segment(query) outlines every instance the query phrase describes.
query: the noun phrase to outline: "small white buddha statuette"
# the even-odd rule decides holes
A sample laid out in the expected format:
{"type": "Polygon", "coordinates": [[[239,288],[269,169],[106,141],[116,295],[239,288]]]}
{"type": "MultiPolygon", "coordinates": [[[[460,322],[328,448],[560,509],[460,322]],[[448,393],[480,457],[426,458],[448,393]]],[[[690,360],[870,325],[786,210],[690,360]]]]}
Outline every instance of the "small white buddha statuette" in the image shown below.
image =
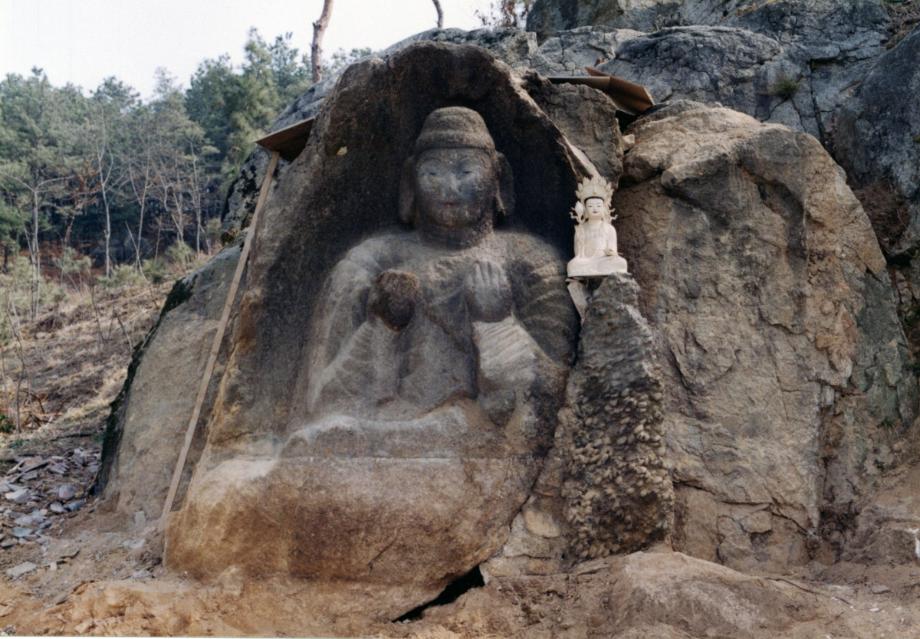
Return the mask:
{"type": "Polygon", "coordinates": [[[577,202],[571,214],[576,223],[574,244],[575,256],[567,265],[567,273],[570,278],[600,277],[615,273],[627,273],[627,262],[617,253],[617,234],[612,224],[611,205],[613,189],[609,182],[599,176],[583,179],[576,191],[577,202]]]}

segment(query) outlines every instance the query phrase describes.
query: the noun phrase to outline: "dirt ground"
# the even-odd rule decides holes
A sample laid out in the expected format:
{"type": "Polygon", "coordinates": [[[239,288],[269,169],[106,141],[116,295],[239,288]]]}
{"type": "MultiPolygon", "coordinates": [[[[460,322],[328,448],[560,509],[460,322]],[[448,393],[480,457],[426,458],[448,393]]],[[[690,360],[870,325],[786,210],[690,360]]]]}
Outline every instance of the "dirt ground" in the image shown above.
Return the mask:
{"type": "MultiPolygon", "coordinates": [[[[21,403],[31,417],[21,431],[0,435],[0,631],[6,635],[158,635],[369,636],[415,638],[496,637],[618,637],[625,638],[758,637],[920,637],[920,561],[910,552],[862,563],[812,564],[790,574],[746,574],[662,548],[582,564],[566,575],[491,579],[483,586],[471,588],[453,602],[428,608],[416,619],[399,621],[368,618],[366,602],[374,594],[365,587],[280,580],[248,580],[230,571],[208,584],[166,571],[159,561],[162,540],[153,522],[120,520],[89,492],[99,465],[101,435],[110,402],[121,388],[132,345],[150,330],[168,285],[76,302],[26,328],[20,342],[11,343],[2,351],[5,399],[26,362],[31,401],[21,403]]],[[[891,479],[881,512],[892,512],[920,493],[920,468],[891,479]]]]}

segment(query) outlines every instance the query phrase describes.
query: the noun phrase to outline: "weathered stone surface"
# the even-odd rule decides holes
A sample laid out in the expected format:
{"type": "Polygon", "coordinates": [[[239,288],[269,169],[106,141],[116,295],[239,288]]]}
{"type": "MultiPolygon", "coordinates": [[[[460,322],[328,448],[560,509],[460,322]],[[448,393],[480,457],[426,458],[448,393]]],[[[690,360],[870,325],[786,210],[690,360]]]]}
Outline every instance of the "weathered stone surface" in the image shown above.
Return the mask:
{"type": "Polygon", "coordinates": [[[874,636],[871,624],[858,624],[859,618],[866,618],[865,609],[857,610],[832,596],[833,590],[825,591],[790,580],[748,575],[680,553],[664,552],[641,552],[578,564],[570,574],[541,577],[497,577],[484,588],[471,591],[453,605],[428,610],[423,620],[432,635],[475,637],[612,637],[616,639],[692,639],[708,637],[735,637],[756,638],[824,636],[820,623],[834,618],[833,632],[846,636],[874,636]]]}
{"type": "Polygon", "coordinates": [[[779,2],[736,0],[732,2],[653,0],[625,3],[615,0],[584,2],[549,0],[535,4],[527,26],[545,40],[539,47],[540,58],[555,60],[561,55],[572,57],[573,44],[587,54],[575,55],[584,65],[591,58],[609,61],[602,69],[648,86],[656,100],[681,99],[716,101],[766,121],[777,122],[811,133],[828,144],[836,111],[847,101],[854,85],[866,74],[870,63],[882,53],[892,23],[880,0],[840,3],[833,0],[786,0],[779,2]]]}
{"type": "Polygon", "coordinates": [[[444,585],[500,550],[543,465],[564,387],[553,367],[508,366],[523,344],[507,337],[520,322],[558,369],[572,347],[574,311],[565,292],[559,248],[568,247],[571,230],[566,215],[577,179],[594,170],[521,87],[508,68],[479,48],[423,43],[351,67],[324,101],[305,152],[290,165],[266,208],[255,238],[245,289],[230,338],[227,366],[211,411],[205,448],[183,505],[169,522],[167,566],[207,578],[231,568],[253,575],[279,574],[316,579],[358,581],[381,586],[380,614],[395,616],[437,594],[444,585]],[[400,221],[423,222],[398,194],[404,165],[423,121],[434,109],[460,103],[480,112],[510,169],[495,210],[516,211],[486,241],[460,244],[447,253],[400,226],[400,221]],[[453,326],[467,315],[455,305],[457,267],[485,259],[501,265],[511,282],[513,313],[506,319],[468,301],[479,356],[471,360],[453,326]],[[387,332],[404,331],[407,339],[437,345],[438,330],[454,336],[442,344],[443,353],[397,349],[392,357],[366,357],[387,342],[387,332]],[[377,287],[381,270],[406,271],[380,294],[361,297],[365,270],[377,287]],[[376,402],[386,380],[402,383],[393,402],[376,402]],[[465,389],[468,360],[478,366],[478,396],[465,389]],[[366,307],[389,323],[380,330],[364,324],[366,307]],[[457,378],[463,388],[442,398],[443,381],[457,378]],[[507,375],[524,380],[506,397],[501,383],[507,375]],[[395,365],[394,377],[372,375],[352,388],[352,382],[395,365]],[[410,376],[415,368],[433,371],[426,380],[410,376]],[[401,303],[412,296],[419,321],[409,325],[413,304],[401,303]],[[351,391],[367,394],[347,403],[351,391]],[[428,297],[445,295],[438,305],[428,297]]]}
{"type": "Polygon", "coordinates": [[[915,31],[878,59],[849,102],[841,111],[834,139],[836,156],[847,171],[873,221],[883,247],[891,255],[906,253],[916,247],[920,239],[920,110],[916,102],[920,89],[920,31],[915,31]]]}
{"type": "Polygon", "coordinates": [[[673,509],[673,488],[665,465],[662,432],[662,391],[651,330],[638,311],[638,287],[628,273],[607,276],[592,293],[581,332],[577,360],[568,381],[565,404],[560,412],[554,446],[526,505],[513,522],[510,536],[500,554],[483,566],[483,573],[494,576],[549,575],[567,571],[574,562],[642,549],[666,537],[673,509]]]}
{"type": "Polygon", "coordinates": [[[691,25],[736,26],[787,41],[802,40],[819,45],[852,49],[861,47],[883,35],[888,28],[889,18],[881,0],[858,0],[840,3],[835,0],[783,0],[768,2],[756,0],[642,0],[627,2],[621,0],[537,0],[528,16],[527,29],[544,38],[556,32],[587,26],[633,29],[648,32],[670,27],[691,25]]]}
{"type": "Polygon", "coordinates": [[[599,173],[615,187],[621,175],[624,146],[616,115],[616,108],[610,99],[602,93],[588,87],[568,84],[552,84],[533,73],[525,77],[525,88],[529,94],[560,129],[577,150],[584,153],[599,173]]]}
{"type": "MultiPolygon", "coordinates": [[[[716,102],[764,120],[768,120],[785,97],[772,95],[775,86],[782,78],[796,84],[801,80],[802,69],[800,64],[789,59],[783,46],[772,38],[737,28],[702,26],[692,26],[667,29],[631,39],[618,47],[615,57],[601,66],[603,70],[646,85],[658,103],[678,99],[716,102]]],[[[809,95],[801,107],[811,115],[811,99],[809,95]]],[[[799,94],[798,87],[790,85],[789,93],[799,94]]],[[[813,121],[809,129],[817,129],[813,121]]],[[[808,92],[801,92],[800,101],[808,92]]]]}
{"type": "Polygon", "coordinates": [[[651,332],[638,310],[638,288],[630,276],[614,274],[607,277],[593,294],[582,329],[577,365],[570,377],[565,408],[561,416],[559,446],[564,465],[563,494],[566,503],[565,512],[570,528],[570,556],[575,559],[586,559],[637,550],[663,538],[668,530],[673,504],[672,485],[663,461],[662,428],[662,388],[656,365],[651,332]]]}
{"type": "Polygon", "coordinates": [[[102,471],[97,486],[118,511],[131,516],[141,510],[149,520],[160,516],[191,413],[214,334],[240,252],[239,246],[225,250],[196,272],[177,282],[166,301],[158,323],[138,348],[122,393],[117,400],[107,428],[102,471]]]}
{"type": "Polygon", "coordinates": [[[535,51],[529,62],[532,68],[543,75],[583,75],[585,66],[595,66],[615,58],[617,50],[625,43],[645,34],[641,32],[629,29],[612,29],[587,26],[557,33],[535,47],[535,51]]]}
{"type": "Polygon", "coordinates": [[[858,515],[851,527],[837,531],[845,548],[843,559],[878,566],[894,565],[913,566],[920,558],[920,489],[920,467],[915,466],[905,473],[881,483],[874,497],[858,515]]]}
{"type": "Polygon", "coordinates": [[[629,129],[637,141],[625,157],[621,189],[615,198],[622,248],[640,285],[640,307],[658,332],[666,392],[665,433],[678,498],[675,544],[697,555],[739,565],[754,561],[785,563],[808,559],[807,539],[825,522],[858,509],[879,472],[893,462],[881,445],[890,429],[910,438],[918,395],[880,250],[861,206],[846,186],[843,174],[814,138],[722,108],[679,102],[644,117],[629,129]]]}

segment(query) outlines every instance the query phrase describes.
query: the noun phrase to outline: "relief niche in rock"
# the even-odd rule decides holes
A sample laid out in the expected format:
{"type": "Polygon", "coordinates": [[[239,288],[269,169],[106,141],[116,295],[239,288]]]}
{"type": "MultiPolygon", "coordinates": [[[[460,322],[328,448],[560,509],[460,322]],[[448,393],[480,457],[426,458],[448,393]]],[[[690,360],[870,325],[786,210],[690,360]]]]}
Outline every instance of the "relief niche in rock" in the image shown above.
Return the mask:
{"type": "Polygon", "coordinates": [[[445,107],[429,114],[404,169],[399,216],[414,230],[388,232],[359,243],[335,266],[324,287],[314,322],[307,365],[312,372],[306,395],[307,422],[291,436],[283,455],[293,458],[334,453],[342,447],[352,455],[359,440],[365,454],[388,457],[432,455],[487,457],[542,453],[552,440],[552,425],[540,417],[558,401],[570,356],[566,317],[569,307],[562,277],[561,260],[549,246],[531,234],[494,231],[495,216],[510,215],[514,196],[509,164],[497,150],[481,116],[467,107],[445,107]]]}
{"type": "Polygon", "coordinates": [[[565,261],[555,248],[525,228],[494,228],[513,215],[515,192],[511,165],[499,151],[481,114],[469,107],[449,106],[430,110],[402,166],[397,215],[403,226],[390,225],[345,250],[328,270],[312,305],[298,383],[292,384],[292,418],[271,455],[238,455],[200,464],[182,509],[173,519],[168,532],[167,565],[200,577],[215,576],[231,564],[249,574],[285,574],[295,577],[391,586],[402,591],[391,598],[393,610],[430,599],[447,583],[497,553],[507,538],[510,524],[529,497],[550,448],[574,350],[577,321],[565,287],[565,261]]]}

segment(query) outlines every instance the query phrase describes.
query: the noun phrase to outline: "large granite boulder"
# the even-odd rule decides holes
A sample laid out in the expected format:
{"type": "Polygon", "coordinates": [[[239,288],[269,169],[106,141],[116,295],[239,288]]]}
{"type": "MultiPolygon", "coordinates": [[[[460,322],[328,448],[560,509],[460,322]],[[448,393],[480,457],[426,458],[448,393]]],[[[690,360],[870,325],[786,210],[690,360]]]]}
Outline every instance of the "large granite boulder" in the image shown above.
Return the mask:
{"type": "Polygon", "coordinates": [[[630,129],[637,141],[626,154],[621,188],[614,201],[620,214],[621,243],[641,288],[641,308],[658,333],[666,392],[665,433],[677,498],[674,546],[694,555],[731,564],[805,562],[817,552],[820,535],[839,542],[838,528],[863,505],[877,477],[903,456],[917,410],[917,389],[881,252],[863,209],[846,185],[844,174],[814,138],[723,108],[679,101],[638,120],[630,129]]]}
{"type": "MultiPolygon", "coordinates": [[[[575,341],[575,314],[564,285],[562,251],[567,249],[572,228],[565,214],[577,179],[596,171],[586,154],[575,149],[507,68],[480,48],[423,42],[350,67],[324,100],[304,153],[286,168],[257,228],[239,309],[225,344],[226,365],[215,396],[207,405],[206,441],[179,510],[171,515],[167,536],[167,566],[205,579],[230,570],[254,577],[268,575],[368,584],[375,613],[391,618],[437,595],[446,584],[501,551],[550,451],[575,341]],[[487,239],[468,244],[465,233],[448,251],[437,244],[466,212],[451,200],[441,222],[423,214],[432,195],[413,191],[443,169],[431,167],[431,144],[484,144],[481,136],[421,128],[431,113],[446,122],[470,117],[480,113],[499,153],[500,189],[495,192],[495,212],[509,215],[487,239]],[[492,316],[504,304],[493,288],[507,276],[511,314],[492,316]],[[477,310],[472,291],[485,285],[490,304],[477,310]]],[[[618,172],[619,139],[612,105],[586,100],[591,117],[610,120],[590,152],[606,160],[607,172],[618,172]]],[[[471,159],[452,151],[441,162],[454,163],[471,159]]],[[[566,97],[546,89],[557,105],[566,97]]]]}
{"type": "MultiPolygon", "coordinates": [[[[160,516],[196,396],[197,384],[204,372],[209,350],[240,253],[238,245],[227,248],[198,270],[178,281],[165,301],[158,322],[136,349],[123,390],[113,404],[103,449],[104,464],[96,485],[96,491],[104,495],[109,508],[133,517],[139,512],[138,520],[153,521],[160,516]]],[[[200,437],[195,443],[193,458],[201,451],[200,437]]],[[[216,390],[216,384],[212,384],[211,398],[216,390]]]]}

